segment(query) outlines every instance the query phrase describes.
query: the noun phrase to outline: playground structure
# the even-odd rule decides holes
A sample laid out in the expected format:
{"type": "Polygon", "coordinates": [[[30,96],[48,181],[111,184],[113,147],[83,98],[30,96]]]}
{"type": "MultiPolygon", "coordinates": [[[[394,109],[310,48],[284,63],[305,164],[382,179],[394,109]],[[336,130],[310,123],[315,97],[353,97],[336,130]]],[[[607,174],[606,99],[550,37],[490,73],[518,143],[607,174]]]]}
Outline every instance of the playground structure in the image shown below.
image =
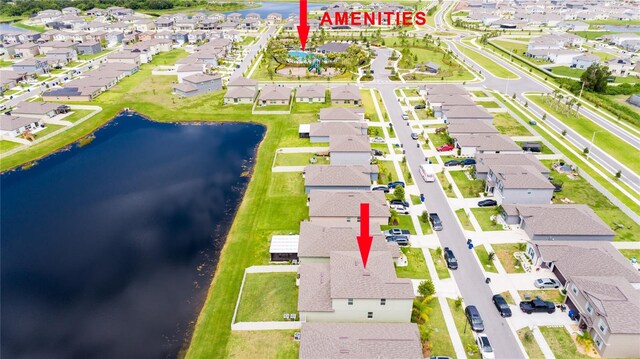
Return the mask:
{"type": "Polygon", "coordinates": [[[316,74],[320,75],[321,73],[321,62],[319,58],[317,57],[315,58],[314,58],[311,64],[308,68],[308,70],[311,74],[315,69],[316,73],[316,74]]]}

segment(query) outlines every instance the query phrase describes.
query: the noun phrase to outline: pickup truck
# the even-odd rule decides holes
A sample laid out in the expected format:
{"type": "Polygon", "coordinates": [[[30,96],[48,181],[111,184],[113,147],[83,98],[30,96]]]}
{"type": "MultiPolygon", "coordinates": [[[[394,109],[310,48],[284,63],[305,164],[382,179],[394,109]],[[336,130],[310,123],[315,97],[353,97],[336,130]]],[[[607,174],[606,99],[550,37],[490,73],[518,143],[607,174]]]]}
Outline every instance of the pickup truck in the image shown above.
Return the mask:
{"type": "Polygon", "coordinates": [[[410,232],[409,230],[405,230],[398,228],[393,228],[383,232],[383,235],[384,233],[385,237],[396,236],[404,236],[408,237],[410,236],[410,232]]]}
{"type": "Polygon", "coordinates": [[[529,314],[536,312],[545,312],[550,314],[555,312],[555,307],[554,303],[538,299],[527,301],[522,301],[519,305],[521,310],[526,313],[529,314]]]}

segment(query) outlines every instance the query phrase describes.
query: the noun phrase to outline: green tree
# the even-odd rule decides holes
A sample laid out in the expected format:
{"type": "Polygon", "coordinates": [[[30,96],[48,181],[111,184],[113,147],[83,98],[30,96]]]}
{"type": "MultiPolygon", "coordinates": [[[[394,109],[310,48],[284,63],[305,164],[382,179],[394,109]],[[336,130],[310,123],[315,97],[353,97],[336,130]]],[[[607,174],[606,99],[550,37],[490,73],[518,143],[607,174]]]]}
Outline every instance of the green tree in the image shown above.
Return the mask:
{"type": "Polygon", "coordinates": [[[432,296],[435,294],[435,287],[432,281],[433,280],[425,280],[421,282],[420,283],[418,287],[418,292],[422,298],[424,298],[432,296]]]}
{"type": "Polygon", "coordinates": [[[611,74],[607,66],[602,65],[594,63],[585,70],[585,71],[581,76],[581,80],[583,83],[586,90],[592,91],[598,93],[606,93],[607,90],[608,80],[611,74]]]}
{"type": "Polygon", "coordinates": [[[405,196],[405,192],[404,187],[400,186],[396,186],[394,190],[393,195],[395,199],[404,200],[405,196]]]}

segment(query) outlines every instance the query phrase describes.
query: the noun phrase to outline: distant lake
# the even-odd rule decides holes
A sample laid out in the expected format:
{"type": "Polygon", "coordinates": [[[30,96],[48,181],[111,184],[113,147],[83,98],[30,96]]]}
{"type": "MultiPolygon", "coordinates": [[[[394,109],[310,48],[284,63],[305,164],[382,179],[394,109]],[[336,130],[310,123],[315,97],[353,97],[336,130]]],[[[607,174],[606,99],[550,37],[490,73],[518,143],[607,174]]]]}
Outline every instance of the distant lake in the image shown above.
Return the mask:
{"type": "Polygon", "coordinates": [[[17,27],[14,26],[10,23],[0,23],[0,32],[23,32],[27,30],[17,27]]]}
{"type": "MultiPolygon", "coordinates": [[[[274,13],[278,13],[282,15],[285,20],[288,16],[288,15],[292,13],[298,15],[299,13],[300,6],[298,2],[265,2],[261,3],[257,3],[262,7],[237,11],[233,11],[225,12],[225,14],[234,13],[240,13],[243,17],[250,13],[256,13],[260,15],[262,19],[265,19],[269,14],[274,13]]],[[[319,10],[321,7],[330,5],[327,3],[323,4],[319,3],[308,3],[307,7],[309,11],[319,10]]]]}
{"type": "Polygon", "coordinates": [[[95,134],[95,140],[86,146],[58,153],[41,160],[32,169],[6,173],[0,176],[1,324],[1,358],[31,358],[172,358],[177,355],[199,312],[228,229],[249,180],[243,173],[252,167],[256,148],[265,133],[262,126],[250,124],[169,124],[152,122],[134,114],[119,116],[95,134]]]}

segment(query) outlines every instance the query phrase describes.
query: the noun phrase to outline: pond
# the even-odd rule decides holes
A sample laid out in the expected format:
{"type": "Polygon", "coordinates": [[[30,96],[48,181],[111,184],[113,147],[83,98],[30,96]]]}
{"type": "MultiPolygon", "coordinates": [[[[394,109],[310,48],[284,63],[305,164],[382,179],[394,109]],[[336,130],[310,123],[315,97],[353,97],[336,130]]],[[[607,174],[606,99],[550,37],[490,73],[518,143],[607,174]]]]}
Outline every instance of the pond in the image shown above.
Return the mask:
{"type": "MultiPolygon", "coordinates": [[[[289,14],[299,14],[300,7],[298,2],[263,2],[258,4],[260,8],[255,8],[237,11],[233,11],[225,12],[225,14],[234,13],[240,13],[243,17],[250,13],[256,13],[260,15],[263,20],[271,13],[279,13],[285,20],[289,14]]],[[[307,3],[308,12],[320,10],[320,8],[327,6],[329,4],[311,3],[307,3]]]]}
{"type": "Polygon", "coordinates": [[[0,32],[25,32],[26,30],[15,26],[10,23],[0,23],[0,32]]]}
{"type": "Polygon", "coordinates": [[[264,134],[263,126],[250,124],[182,125],[152,122],[136,114],[121,114],[97,132],[91,143],[49,156],[30,169],[5,173],[0,176],[2,195],[0,199],[1,273],[2,290],[1,303],[1,357],[8,358],[154,358],[176,357],[186,341],[206,295],[225,236],[249,180],[247,173],[252,168],[256,149],[264,134]]]}

